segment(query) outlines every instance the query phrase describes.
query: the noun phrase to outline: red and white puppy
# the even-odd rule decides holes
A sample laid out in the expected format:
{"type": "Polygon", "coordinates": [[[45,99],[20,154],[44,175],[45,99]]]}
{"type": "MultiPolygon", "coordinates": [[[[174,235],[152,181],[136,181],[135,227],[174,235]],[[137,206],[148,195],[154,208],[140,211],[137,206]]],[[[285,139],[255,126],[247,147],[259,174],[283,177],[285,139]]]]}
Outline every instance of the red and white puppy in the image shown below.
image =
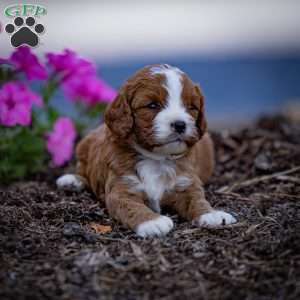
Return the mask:
{"type": "Polygon", "coordinates": [[[105,123],[86,137],[78,144],[76,152],[78,161],[76,175],[65,175],[56,180],[59,188],[73,188],[79,190],[86,186],[90,187],[100,200],[104,201],[111,216],[135,231],[141,237],[166,235],[173,227],[173,222],[171,218],[161,215],[161,207],[168,206],[176,210],[180,216],[195,223],[199,226],[217,226],[234,223],[236,219],[231,215],[222,211],[214,210],[205,198],[203,186],[212,174],[214,165],[213,145],[210,137],[206,132],[206,121],[204,113],[204,99],[198,86],[184,73],[177,68],[166,65],[156,65],[145,67],[128,79],[121,88],[116,99],[108,108],[105,114],[105,123]]]}

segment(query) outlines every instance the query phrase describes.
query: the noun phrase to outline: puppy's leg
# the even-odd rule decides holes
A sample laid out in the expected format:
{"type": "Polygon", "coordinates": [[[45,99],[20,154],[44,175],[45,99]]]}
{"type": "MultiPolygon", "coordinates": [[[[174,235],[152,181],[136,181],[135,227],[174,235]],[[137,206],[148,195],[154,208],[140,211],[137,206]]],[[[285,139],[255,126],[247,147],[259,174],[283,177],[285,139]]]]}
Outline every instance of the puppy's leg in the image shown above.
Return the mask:
{"type": "Polygon", "coordinates": [[[86,179],[79,175],[70,174],[66,174],[60,177],[56,180],[56,184],[58,188],[59,189],[71,191],[80,191],[84,189],[87,184],[86,179]]]}
{"type": "Polygon", "coordinates": [[[230,224],[238,222],[231,214],[221,211],[213,209],[209,203],[205,198],[204,190],[202,186],[200,181],[196,180],[192,184],[183,191],[177,193],[175,197],[173,205],[179,214],[184,218],[193,221],[197,226],[204,227],[215,227],[230,224]]]}
{"type": "Polygon", "coordinates": [[[136,232],[138,236],[145,237],[162,236],[167,234],[174,226],[171,218],[156,213],[144,204],[144,196],[142,192],[134,192],[130,191],[128,186],[122,182],[118,181],[112,187],[109,191],[106,191],[106,205],[110,215],[122,223],[136,232]]]}

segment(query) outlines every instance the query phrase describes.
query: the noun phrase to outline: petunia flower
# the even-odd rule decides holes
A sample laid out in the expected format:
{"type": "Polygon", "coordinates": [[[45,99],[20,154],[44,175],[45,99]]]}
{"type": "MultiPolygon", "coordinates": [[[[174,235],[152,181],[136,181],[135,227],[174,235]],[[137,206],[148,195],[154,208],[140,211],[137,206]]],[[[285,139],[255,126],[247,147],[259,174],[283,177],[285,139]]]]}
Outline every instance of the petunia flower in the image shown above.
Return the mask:
{"type": "Polygon", "coordinates": [[[101,98],[99,99],[103,99],[103,102],[112,102],[115,98],[117,95],[117,93],[115,89],[114,89],[105,82],[103,80],[99,79],[101,86],[101,98]]]}
{"type": "Polygon", "coordinates": [[[6,126],[10,126],[21,125],[25,126],[31,124],[31,113],[33,104],[40,106],[42,106],[42,101],[39,95],[33,92],[24,84],[18,81],[14,81],[4,84],[0,90],[0,123],[6,126]]]}
{"type": "Polygon", "coordinates": [[[29,47],[25,46],[20,46],[22,47],[17,48],[11,55],[9,60],[15,67],[17,71],[24,72],[25,75],[28,80],[33,80],[35,79],[40,80],[44,80],[48,77],[46,69],[39,61],[37,57],[31,51],[29,47]]]}
{"type": "Polygon", "coordinates": [[[65,117],[61,117],[55,122],[54,127],[52,132],[47,135],[47,148],[52,157],[52,161],[55,166],[61,166],[65,163],[71,159],[73,153],[74,143],[76,136],[76,132],[73,123],[69,118],[65,117]]]}
{"type": "Polygon", "coordinates": [[[66,96],[72,100],[76,100],[79,99],[86,104],[91,106],[96,104],[100,102],[109,102],[113,101],[117,93],[103,81],[94,77],[88,77],[82,78],[74,76],[68,80],[63,84],[63,89],[66,96]]]}
{"type": "Polygon", "coordinates": [[[78,56],[75,52],[67,49],[61,54],[47,53],[48,64],[56,74],[60,74],[62,81],[62,88],[65,94],[65,96],[71,100],[79,100],[88,105],[93,105],[100,102],[112,102],[116,95],[115,90],[102,80],[96,77],[96,66],[91,62],[78,56]]]}
{"type": "Polygon", "coordinates": [[[54,72],[63,74],[63,80],[67,80],[71,76],[96,76],[96,69],[93,63],[85,59],[78,56],[77,53],[69,49],[65,49],[62,54],[48,53],[46,55],[48,62],[48,64],[54,72]]]}

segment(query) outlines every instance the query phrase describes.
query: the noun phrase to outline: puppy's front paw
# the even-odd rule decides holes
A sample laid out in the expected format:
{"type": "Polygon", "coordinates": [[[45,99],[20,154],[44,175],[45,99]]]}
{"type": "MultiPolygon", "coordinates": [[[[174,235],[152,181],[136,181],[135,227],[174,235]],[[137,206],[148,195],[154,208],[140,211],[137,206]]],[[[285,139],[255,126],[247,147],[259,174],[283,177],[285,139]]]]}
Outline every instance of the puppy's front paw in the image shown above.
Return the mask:
{"type": "Polygon", "coordinates": [[[65,190],[76,191],[80,191],[84,189],[84,184],[80,179],[78,176],[71,174],[67,174],[60,177],[56,180],[56,184],[59,189],[65,190]]]}
{"type": "Polygon", "coordinates": [[[232,224],[237,222],[236,218],[234,218],[231,214],[221,211],[214,210],[214,211],[207,213],[204,214],[199,217],[197,221],[197,225],[203,227],[216,227],[218,226],[232,224]]]}
{"type": "Polygon", "coordinates": [[[142,223],[138,225],[135,231],[136,231],[137,235],[144,237],[163,236],[167,234],[170,230],[171,231],[174,226],[172,219],[166,216],[159,216],[158,218],[148,221],[142,223]]]}

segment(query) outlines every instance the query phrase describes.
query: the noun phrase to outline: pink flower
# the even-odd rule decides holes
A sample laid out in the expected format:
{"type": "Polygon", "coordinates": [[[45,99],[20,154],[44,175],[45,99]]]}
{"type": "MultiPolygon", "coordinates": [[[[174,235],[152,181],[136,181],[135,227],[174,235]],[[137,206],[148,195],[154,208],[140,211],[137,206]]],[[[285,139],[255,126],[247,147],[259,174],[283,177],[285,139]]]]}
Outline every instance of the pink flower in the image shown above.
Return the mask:
{"type": "Polygon", "coordinates": [[[43,80],[47,79],[47,72],[45,67],[40,63],[38,59],[31,51],[29,47],[25,46],[21,46],[14,51],[10,57],[10,62],[15,66],[17,71],[24,72],[26,77],[28,80],[32,80],[36,79],[39,80],[43,80]]]}
{"type": "Polygon", "coordinates": [[[24,125],[25,126],[31,124],[31,115],[32,105],[35,104],[42,107],[42,101],[39,95],[33,92],[24,84],[17,81],[13,81],[8,83],[4,84],[0,90],[0,123],[6,126],[24,125]]]}
{"type": "Polygon", "coordinates": [[[74,52],[66,48],[62,54],[47,53],[47,57],[49,66],[57,73],[62,75],[62,87],[66,97],[72,100],[80,100],[89,105],[93,105],[100,102],[112,102],[116,95],[116,92],[107,84],[104,81],[97,78],[95,65],[89,61],[80,57],[74,52]]]}
{"type": "Polygon", "coordinates": [[[48,65],[57,73],[62,73],[64,81],[70,76],[76,75],[87,76],[96,75],[96,69],[94,65],[89,61],[78,56],[74,51],[67,49],[66,48],[62,54],[48,53],[46,56],[48,60],[48,65]]]}
{"type": "Polygon", "coordinates": [[[112,102],[115,98],[117,95],[117,93],[115,89],[114,89],[105,82],[103,80],[99,80],[101,85],[101,95],[100,99],[103,99],[104,102],[112,102]]]}
{"type": "Polygon", "coordinates": [[[87,77],[83,78],[72,76],[69,80],[65,81],[63,85],[63,89],[67,97],[68,97],[72,100],[76,100],[80,99],[80,100],[88,105],[94,105],[100,102],[109,102],[113,101],[117,93],[103,81],[98,79],[95,77],[87,77]]]}
{"type": "Polygon", "coordinates": [[[72,158],[74,143],[76,135],[76,131],[72,122],[69,118],[65,117],[61,117],[55,122],[54,126],[53,131],[48,134],[47,139],[47,148],[49,152],[52,156],[52,161],[55,166],[61,166],[72,158]]]}

